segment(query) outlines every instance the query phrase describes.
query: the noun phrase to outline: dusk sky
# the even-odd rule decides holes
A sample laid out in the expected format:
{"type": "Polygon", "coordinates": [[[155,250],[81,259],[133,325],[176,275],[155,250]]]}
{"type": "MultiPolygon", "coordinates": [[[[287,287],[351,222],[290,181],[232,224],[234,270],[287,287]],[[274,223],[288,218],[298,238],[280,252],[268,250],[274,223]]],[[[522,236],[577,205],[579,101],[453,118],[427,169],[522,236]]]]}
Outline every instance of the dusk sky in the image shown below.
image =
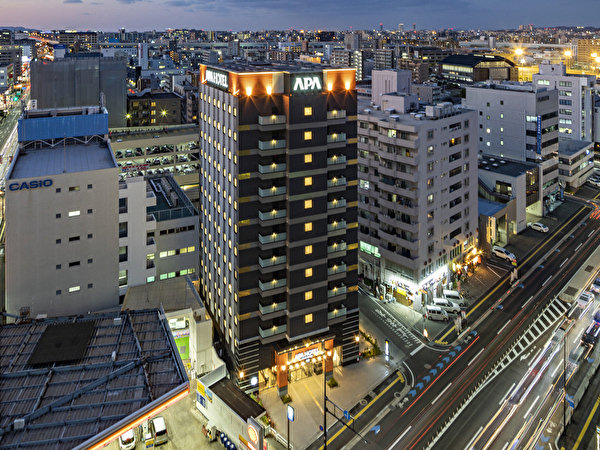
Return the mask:
{"type": "Polygon", "coordinates": [[[448,27],[471,28],[515,28],[520,24],[532,23],[538,26],[573,25],[600,26],[600,10],[597,0],[573,0],[559,8],[557,0],[478,0],[306,0],[302,1],[270,0],[1,0],[0,26],[21,26],[39,28],[44,30],[70,28],[83,30],[88,29],[112,31],[122,27],[133,30],[162,30],[168,28],[193,28],[227,30],[304,28],[311,29],[353,29],[377,28],[381,21],[386,29],[395,29],[398,23],[404,23],[407,29],[415,22],[418,28],[439,28],[448,27]]]}

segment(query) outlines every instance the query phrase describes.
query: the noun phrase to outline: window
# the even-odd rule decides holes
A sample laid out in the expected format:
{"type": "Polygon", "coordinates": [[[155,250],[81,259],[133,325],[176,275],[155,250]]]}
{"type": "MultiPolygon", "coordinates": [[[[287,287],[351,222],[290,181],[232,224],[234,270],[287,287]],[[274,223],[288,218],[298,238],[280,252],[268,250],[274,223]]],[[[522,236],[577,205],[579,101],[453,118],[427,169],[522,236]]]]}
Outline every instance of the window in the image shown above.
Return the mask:
{"type": "Polygon", "coordinates": [[[68,215],[69,217],[73,217],[80,216],[80,210],[75,210],[73,211],[69,211],[68,215]]]}
{"type": "Polygon", "coordinates": [[[71,293],[72,293],[80,291],[80,286],[72,286],[71,288],[70,286],[68,292],[71,293]]]}
{"type": "Polygon", "coordinates": [[[305,324],[311,323],[313,320],[313,315],[311,312],[310,314],[306,314],[304,317],[305,321],[305,324]]]}
{"type": "Polygon", "coordinates": [[[312,154],[305,154],[304,157],[304,163],[312,163],[312,154]]]}
{"type": "MultiPolygon", "coordinates": [[[[60,193],[61,192],[61,188],[56,188],[56,193],[60,193]]],[[[59,292],[58,290],[57,292],[59,292]]]]}
{"type": "Polygon", "coordinates": [[[312,199],[309,199],[304,201],[304,209],[308,209],[312,208],[312,199]]]}
{"type": "Polygon", "coordinates": [[[92,189],[93,185],[92,184],[88,184],[87,187],[87,189],[92,189]]]}
{"type": "Polygon", "coordinates": [[[305,270],[305,278],[307,278],[312,277],[313,273],[313,268],[308,268],[306,269],[305,270]]]}
{"type": "Polygon", "coordinates": [[[71,236],[73,237],[69,237],[69,242],[73,242],[78,241],[80,240],[80,236],[71,236]]]}
{"type": "Polygon", "coordinates": [[[427,202],[428,204],[432,204],[434,201],[434,194],[429,194],[427,197],[427,202]]]}
{"type": "Polygon", "coordinates": [[[61,295],[62,291],[60,290],[56,290],[56,295],[61,295]]]}
{"type": "Polygon", "coordinates": [[[94,234],[91,233],[87,234],[87,238],[90,239],[94,238],[93,237],[93,235],[94,234]]]}
{"type": "Polygon", "coordinates": [[[88,290],[89,289],[93,288],[93,283],[88,283],[87,288],[88,286],[88,290]]]}
{"type": "Polygon", "coordinates": [[[57,219],[61,218],[61,213],[56,213],[56,217],[57,219]]]}
{"type": "Polygon", "coordinates": [[[309,106],[305,106],[307,107],[304,107],[304,115],[307,116],[311,116],[313,112],[312,109],[313,108],[309,106]]]}
{"type": "Polygon", "coordinates": [[[305,177],[304,180],[304,186],[311,186],[312,184],[312,177],[305,177]]]}
{"type": "Polygon", "coordinates": [[[92,264],[93,262],[93,258],[89,258],[87,261],[88,264],[92,264]]]}
{"type": "Polygon", "coordinates": [[[69,267],[73,267],[80,266],[80,261],[69,262],[69,267]]]}
{"type": "Polygon", "coordinates": [[[120,270],[119,273],[119,287],[126,286],[128,282],[128,272],[125,268],[125,270],[120,270]]]}
{"type": "Polygon", "coordinates": [[[305,131],[304,134],[304,140],[312,140],[312,131],[305,131]]]}
{"type": "Polygon", "coordinates": [[[538,85],[548,86],[550,85],[550,81],[548,80],[539,79],[537,82],[538,85]]]}
{"type": "Polygon", "coordinates": [[[61,243],[61,239],[56,239],[56,244],[60,244],[61,243]]]}
{"type": "Polygon", "coordinates": [[[306,291],[304,294],[304,300],[307,301],[312,300],[313,296],[313,292],[312,290],[310,291],[306,291]]]}
{"type": "Polygon", "coordinates": [[[88,209],[87,212],[87,214],[92,214],[93,213],[93,209],[88,209]]]}
{"type": "Polygon", "coordinates": [[[304,249],[305,256],[306,255],[312,254],[313,250],[313,249],[312,245],[306,245],[304,249]]]}
{"type": "Polygon", "coordinates": [[[69,187],[69,192],[80,191],[80,187],[78,186],[73,186],[69,187]]]}
{"type": "Polygon", "coordinates": [[[312,222],[308,222],[304,224],[304,231],[307,232],[313,231],[312,230],[313,226],[312,222]]]}
{"type": "Polygon", "coordinates": [[[60,270],[61,268],[61,264],[57,264],[56,266],[56,270],[60,270]]]}

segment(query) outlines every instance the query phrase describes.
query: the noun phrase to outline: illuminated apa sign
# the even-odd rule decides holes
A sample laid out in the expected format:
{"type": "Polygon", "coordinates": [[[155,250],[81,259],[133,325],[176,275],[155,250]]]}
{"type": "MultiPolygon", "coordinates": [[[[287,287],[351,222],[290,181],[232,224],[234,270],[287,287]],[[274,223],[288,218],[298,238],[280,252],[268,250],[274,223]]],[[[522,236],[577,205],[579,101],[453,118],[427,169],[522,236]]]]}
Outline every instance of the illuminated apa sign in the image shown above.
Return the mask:
{"type": "Polygon", "coordinates": [[[228,72],[220,71],[213,69],[207,68],[205,72],[205,76],[206,82],[210,85],[220,88],[225,89],[229,89],[229,76],[228,72]]]}
{"type": "Polygon", "coordinates": [[[322,78],[322,73],[314,74],[297,74],[293,75],[292,80],[292,92],[322,91],[323,87],[322,78]]]}

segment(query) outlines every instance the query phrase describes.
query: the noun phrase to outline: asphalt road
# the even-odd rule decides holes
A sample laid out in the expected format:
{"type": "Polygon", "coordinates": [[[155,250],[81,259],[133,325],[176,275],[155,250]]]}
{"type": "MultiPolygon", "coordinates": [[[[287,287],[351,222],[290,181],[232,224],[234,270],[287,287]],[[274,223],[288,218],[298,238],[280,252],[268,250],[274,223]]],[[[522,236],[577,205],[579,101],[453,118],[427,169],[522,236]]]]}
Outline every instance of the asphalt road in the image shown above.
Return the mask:
{"type": "MultiPolygon", "coordinates": [[[[507,280],[497,284],[481,302],[471,307],[469,315],[476,310],[492,316],[481,322],[469,339],[443,353],[438,352],[425,346],[417,347],[404,362],[410,369],[412,380],[406,380],[415,388],[398,403],[398,392],[395,388],[399,383],[399,379],[391,379],[389,389],[381,392],[366,405],[352,424],[361,435],[342,429],[330,430],[328,448],[341,448],[345,446],[364,446],[366,441],[370,448],[401,449],[423,448],[430,442],[441,425],[457,407],[508,346],[512,342],[523,333],[535,314],[545,306],[571,277],[600,241],[600,233],[597,229],[599,221],[590,219],[580,226],[579,222],[589,214],[590,208],[583,208],[519,266],[521,275],[536,267],[523,285],[511,291],[502,302],[503,309],[489,309],[509,288],[507,280]],[[536,262],[563,238],[567,238],[558,251],[551,253],[546,261],[536,262]],[[562,264],[565,257],[569,258],[568,264],[562,264]]],[[[436,447],[447,448],[443,437],[436,447]]]]}
{"type": "Polygon", "coordinates": [[[8,114],[0,124],[0,149],[3,149],[6,142],[14,130],[16,126],[21,111],[19,106],[17,106],[12,108],[8,114]]]}

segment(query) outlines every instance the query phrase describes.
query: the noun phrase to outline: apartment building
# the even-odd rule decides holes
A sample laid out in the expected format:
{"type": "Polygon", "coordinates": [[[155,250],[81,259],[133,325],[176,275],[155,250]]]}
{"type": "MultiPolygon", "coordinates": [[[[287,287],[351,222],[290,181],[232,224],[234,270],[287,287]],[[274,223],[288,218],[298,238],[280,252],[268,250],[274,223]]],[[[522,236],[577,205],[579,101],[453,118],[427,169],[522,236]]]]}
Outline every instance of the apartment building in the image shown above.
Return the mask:
{"type": "Polygon", "coordinates": [[[150,92],[146,91],[138,94],[129,94],[127,97],[127,113],[126,118],[128,127],[175,125],[182,123],[182,97],[174,92],[150,92]]]}
{"type": "Polygon", "coordinates": [[[359,202],[359,238],[360,246],[359,273],[369,279],[393,292],[397,299],[407,304],[418,303],[422,289],[435,289],[439,282],[448,282],[453,263],[463,262],[477,245],[477,112],[457,108],[448,103],[425,107],[425,111],[418,111],[414,96],[398,94],[383,94],[376,103],[385,103],[385,108],[379,105],[359,104],[358,122],[359,202]]]}
{"type": "Polygon", "coordinates": [[[216,66],[201,66],[200,105],[201,171],[200,175],[201,271],[201,292],[236,368],[235,380],[245,391],[276,386],[281,394],[286,393],[289,382],[324,371],[330,377],[334,365],[356,362],[358,353],[357,254],[356,103],[355,74],[353,69],[338,69],[318,64],[264,64],[227,63],[216,66]]]}
{"type": "Polygon", "coordinates": [[[332,65],[347,67],[351,67],[355,69],[355,75],[357,82],[363,79],[365,74],[364,67],[364,52],[360,50],[353,50],[337,49],[332,51],[330,61],[332,65]]]}

